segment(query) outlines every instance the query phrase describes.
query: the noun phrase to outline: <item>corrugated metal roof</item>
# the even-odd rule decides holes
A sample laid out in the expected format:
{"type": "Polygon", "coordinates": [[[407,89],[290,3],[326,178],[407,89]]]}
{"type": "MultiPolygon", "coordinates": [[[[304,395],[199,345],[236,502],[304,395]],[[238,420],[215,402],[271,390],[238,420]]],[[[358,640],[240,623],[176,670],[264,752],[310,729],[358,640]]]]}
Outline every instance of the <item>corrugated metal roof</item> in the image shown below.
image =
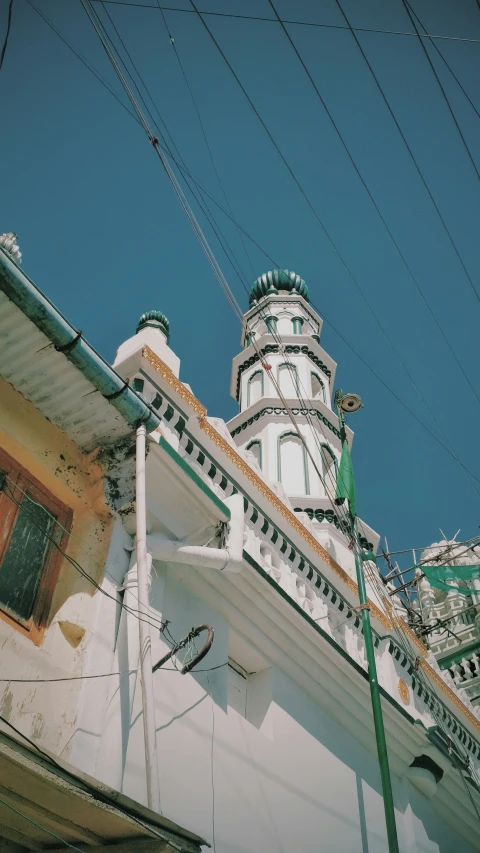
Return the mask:
{"type": "Polygon", "coordinates": [[[64,354],[58,352],[49,339],[0,291],[0,374],[10,383],[46,417],[69,435],[82,450],[89,451],[100,445],[112,444],[133,433],[133,429],[76,367],[71,364],[64,354]]]}

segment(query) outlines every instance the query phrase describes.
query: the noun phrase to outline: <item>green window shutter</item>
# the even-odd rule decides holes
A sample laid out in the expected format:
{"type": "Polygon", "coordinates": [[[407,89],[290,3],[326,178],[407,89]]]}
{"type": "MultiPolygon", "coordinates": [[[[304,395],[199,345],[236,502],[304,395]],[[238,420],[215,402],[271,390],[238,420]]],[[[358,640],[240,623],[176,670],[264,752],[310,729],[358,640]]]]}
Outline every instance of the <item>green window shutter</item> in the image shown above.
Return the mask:
{"type": "Polygon", "coordinates": [[[32,615],[38,586],[47,555],[50,542],[49,537],[56,520],[39,504],[24,495],[4,558],[0,567],[0,605],[23,621],[27,621],[32,615]]]}

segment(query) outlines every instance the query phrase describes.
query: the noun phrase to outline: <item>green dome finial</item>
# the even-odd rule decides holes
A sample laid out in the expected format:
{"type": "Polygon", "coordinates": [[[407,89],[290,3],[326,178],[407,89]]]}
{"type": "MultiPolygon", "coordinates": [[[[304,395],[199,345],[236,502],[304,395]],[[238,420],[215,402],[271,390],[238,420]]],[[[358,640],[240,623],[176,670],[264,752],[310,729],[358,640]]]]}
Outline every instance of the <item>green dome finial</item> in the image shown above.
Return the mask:
{"type": "Polygon", "coordinates": [[[291,293],[295,293],[301,296],[309,303],[309,293],[308,288],[304,280],[293,271],[283,270],[272,270],[258,277],[253,283],[250,290],[249,302],[251,306],[270,294],[278,294],[279,291],[286,291],[291,293]]]}
{"type": "Polygon", "coordinates": [[[160,329],[165,334],[168,344],[169,340],[169,322],[165,315],[159,311],[152,310],[142,314],[137,324],[136,333],[138,333],[142,328],[150,327],[160,329]]]}

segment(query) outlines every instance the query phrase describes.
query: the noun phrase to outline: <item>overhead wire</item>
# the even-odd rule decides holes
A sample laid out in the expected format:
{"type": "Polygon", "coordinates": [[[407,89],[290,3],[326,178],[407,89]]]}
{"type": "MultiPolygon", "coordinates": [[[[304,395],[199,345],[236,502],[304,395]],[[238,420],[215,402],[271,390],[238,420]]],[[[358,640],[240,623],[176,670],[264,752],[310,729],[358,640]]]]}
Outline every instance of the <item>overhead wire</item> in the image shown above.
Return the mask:
{"type": "MultiPolygon", "coordinates": [[[[431,44],[454,79],[473,109],[477,116],[480,118],[480,112],[475,105],[450,64],[445,57],[436,44],[434,39],[431,44]]],[[[426,30],[425,26],[420,19],[417,11],[409,4],[410,10],[418,23],[426,34],[426,30]]]]}
{"type": "MultiPolygon", "coordinates": [[[[422,288],[384,216],[367,183],[343,135],[315,81],[290,34],[280,18],[273,0],[268,1],[279,22],[281,27],[319,100],[347,155],[372,204],[393,244],[409,276],[431,316],[453,358],[477,400],[480,404],[480,398],[477,392],[453,348],[436,315],[428,301],[422,288]]],[[[425,50],[423,43],[421,47],[425,50]]]]}
{"type": "Polygon", "coordinates": [[[368,68],[378,90],[396,127],[418,175],[430,199],[450,243],[470,285],[478,301],[480,302],[480,294],[476,288],[474,283],[451,232],[443,216],[410,145],[404,133],[386,94],[360,41],[353,28],[340,0],[334,0],[337,6],[349,28],[352,36],[368,68]]]}
{"type": "MultiPolygon", "coordinates": [[[[175,39],[172,34],[167,22],[166,16],[160,4],[160,0],[157,0],[159,10],[160,10],[166,31],[191,99],[199,124],[212,167],[218,184],[231,216],[232,221],[235,221],[233,210],[216,166],[212,151],[198,105],[177,47],[175,39]]],[[[253,274],[254,272],[252,261],[247,249],[241,230],[237,223],[236,227],[243,247],[244,252],[253,274]]]]}
{"type": "MultiPolygon", "coordinates": [[[[81,576],[95,587],[101,594],[115,602],[119,607],[132,615],[140,621],[144,622],[157,630],[162,630],[163,622],[156,617],[149,613],[150,618],[156,621],[153,622],[148,619],[143,618],[142,611],[130,607],[116,597],[112,595],[106,590],[83,568],[79,562],[72,557],[63,549],[57,541],[55,536],[50,533],[47,529],[41,526],[36,518],[25,506],[25,497],[30,502],[42,508],[46,514],[53,518],[58,528],[70,536],[68,529],[62,526],[55,517],[39,503],[36,501],[5,474],[7,480],[13,483],[14,487],[23,494],[23,501],[18,501],[8,484],[4,490],[4,492],[11,501],[16,505],[18,509],[25,513],[30,520],[42,533],[46,538],[56,549],[62,556],[81,576]]],[[[110,574],[104,570],[106,575],[110,574]]],[[[116,585],[117,581],[113,578],[116,585]]]]}
{"type": "Polygon", "coordinates": [[[3,65],[8,43],[10,35],[12,18],[13,0],[9,0],[7,15],[7,23],[6,32],[4,40],[0,54],[0,70],[3,65]]]}
{"type": "Polygon", "coordinates": [[[25,814],[2,798],[0,796],[0,803],[31,824],[45,833],[61,842],[64,847],[75,850],[78,853],[84,853],[84,851],[68,842],[60,836],[52,831],[46,828],[30,817],[25,814]]]}
{"type": "MultiPolygon", "coordinates": [[[[461,465],[458,457],[445,433],[419,389],[410,371],[406,366],[397,349],[384,328],[377,315],[363,291],[358,281],[350,269],[328,231],[308,196],[255,105],[225,54],[210,28],[203,18],[194,1],[190,0],[191,5],[197,13],[198,17],[241,90],[300,192],[314,216],[348,276],[351,280],[402,367],[406,373],[417,394],[448,445],[457,461],[461,465]]],[[[461,467],[480,500],[480,492],[467,471],[461,467]]],[[[339,0],[335,1],[339,6],[339,0]]]]}
{"type": "MultiPolygon", "coordinates": [[[[458,121],[452,106],[425,44],[423,40],[419,38],[418,42],[437,83],[460,138],[477,177],[480,181],[480,173],[474,159],[470,148],[458,121]]],[[[416,22],[412,14],[413,10],[408,0],[402,0],[403,6],[415,31],[418,36],[420,35],[416,22]]]]}
{"type": "MultiPolygon", "coordinates": [[[[422,428],[453,458],[475,479],[480,483],[480,478],[471,471],[456,455],[415,413],[396,393],[393,389],[363,357],[347,338],[335,326],[330,318],[326,316],[324,311],[320,311],[312,301],[312,306],[317,312],[322,314],[325,321],[366,368],[389,393],[422,428]]],[[[140,125],[138,117],[118,98],[117,94],[113,91],[95,68],[79,53],[75,49],[59,30],[52,23],[34,4],[31,0],[27,0],[30,6],[42,17],[45,22],[57,35],[82,63],[113,96],[128,114],[140,125]]],[[[230,219],[255,246],[278,268],[278,264],[269,254],[237,220],[233,219],[217,200],[198,180],[192,173],[186,170],[193,183],[217,206],[226,217],[230,219]]],[[[165,151],[182,173],[183,179],[185,168],[166,147],[165,151]]],[[[171,7],[161,7],[174,11],[180,11],[171,7]]],[[[102,0],[107,3],[110,0],[102,0]]]]}
{"type": "MultiPolygon", "coordinates": [[[[257,21],[275,24],[276,20],[268,17],[213,11],[202,10],[202,14],[209,16],[257,21]]],[[[330,24],[319,22],[295,20],[282,18],[282,23],[309,27],[342,30],[348,30],[348,27],[337,24],[330,24]]],[[[417,38],[417,34],[413,32],[362,27],[354,27],[354,31],[383,34],[405,36],[417,38]]],[[[454,41],[480,44],[480,39],[433,34],[420,34],[420,38],[439,40],[454,41]]],[[[121,2],[121,0],[103,0],[110,5],[138,8],[156,9],[156,5],[137,2],[121,2]]],[[[193,10],[189,9],[168,6],[161,4],[160,10],[190,14],[194,14],[193,10]]],[[[102,0],[94,0],[92,2],[102,2],[102,0]]]]}

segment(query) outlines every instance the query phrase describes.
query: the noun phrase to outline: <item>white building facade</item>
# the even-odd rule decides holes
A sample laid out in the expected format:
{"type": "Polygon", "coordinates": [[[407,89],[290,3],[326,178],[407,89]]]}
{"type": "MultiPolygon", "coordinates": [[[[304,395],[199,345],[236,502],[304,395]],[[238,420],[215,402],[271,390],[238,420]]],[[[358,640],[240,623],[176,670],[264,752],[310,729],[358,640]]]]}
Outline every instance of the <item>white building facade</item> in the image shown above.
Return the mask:
{"type": "MultiPolygon", "coordinates": [[[[153,673],[160,810],[211,842],[219,853],[329,849],[374,853],[388,849],[364,650],[349,543],[325,489],[301,455],[271,377],[274,371],[283,394],[296,413],[307,442],[311,440],[311,424],[302,411],[306,399],[319,425],[318,438],[328,446],[328,458],[340,459],[339,429],[330,403],[336,365],[320,347],[321,318],[310,308],[305,284],[295,274],[271,273],[256,281],[253,290],[254,303],[246,316],[244,349],[233,365],[232,388],[240,403],[241,413],[228,424],[210,416],[178,376],[178,365],[167,341],[167,332],[155,319],[120,348],[114,367],[138,389],[163,420],[151,438],[147,464],[148,545],[151,556],[150,614],[153,660],[161,660],[191,629],[206,624],[214,630],[213,646],[199,666],[182,676],[183,651],[153,673]],[[269,330],[264,314],[278,317],[276,331],[269,330]],[[291,364],[295,365],[299,385],[291,381],[291,364]],[[283,362],[287,364],[290,378],[282,378],[283,362]]],[[[369,591],[401,853],[474,851],[480,842],[478,817],[479,720],[467,698],[462,702],[449,673],[443,673],[394,608],[387,613],[377,586],[371,579],[369,591]]],[[[110,602],[99,599],[88,672],[122,673],[103,682],[86,681],[77,735],[70,744],[69,761],[131,797],[146,802],[146,777],[142,698],[139,682],[137,628],[128,612],[119,618],[110,602]]],[[[135,562],[126,576],[124,601],[135,604],[135,562]]],[[[134,505],[123,507],[126,531],[133,531],[134,505]]],[[[362,522],[366,545],[376,547],[379,536],[362,522]]],[[[121,575],[119,550],[108,557],[121,575]]],[[[327,460],[319,450],[318,468],[325,473],[327,460]]],[[[129,564],[129,551],[122,560],[125,572],[129,564]]]]}
{"type": "MultiPolygon", "coordinates": [[[[340,454],[338,422],[331,406],[336,365],[320,345],[322,319],[311,309],[307,286],[297,274],[273,270],[255,281],[240,354],[233,362],[232,389],[241,411],[229,424],[212,417],[179,376],[180,361],[170,346],[168,320],[157,310],[143,315],[132,338],[120,346],[114,365],[123,387],[139,394],[158,425],[149,433],[146,467],[148,610],[141,609],[135,552],[136,506],[131,450],[115,458],[114,494],[109,504],[115,516],[103,572],[97,577],[101,590],[91,593],[85,629],[75,649],[75,688],[60,695],[72,721],[59,758],[138,815],[157,814],[165,841],[152,837],[135,839],[138,851],[196,850],[205,838],[217,853],[275,853],[279,851],[384,853],[388,850],[375,737],[352,551],[331,493],[340,454]],[[141,682],[139,617],[149,625],[153,663],[163,660],[194,628],[199,634],[141,682]],[[204,659],[184,675],[182,670],[213,630],[213,644],[204,659]],[[146,747],[147,697],[153,696],[153,750],[146,747]],[[159,781],[155,802],[145,811],[151,766],[159,781]],[[315,464],[299,442],[283,402],[295,415],[315,464]]],[[[401,853],[472,853],[480,848],[480,752],[478,711],[404,622],[400,605],[387,606],[372,562],[365,562],[399,841],[401,853]]],[[[376,550],[379,535],[361,521],[363,548],[376,550]]],[[[108,838],[111,853],[129,850],[108,838]]],[[[25,849],[52,848],[49,840],[25,849]]],[[[14,724],[22,729],[20,705],[14,724]]],[[[87,840],[80,849],[100,848],[87,840]]],[[[15,298],[12,278],[8,298],[15,298]]]]}

